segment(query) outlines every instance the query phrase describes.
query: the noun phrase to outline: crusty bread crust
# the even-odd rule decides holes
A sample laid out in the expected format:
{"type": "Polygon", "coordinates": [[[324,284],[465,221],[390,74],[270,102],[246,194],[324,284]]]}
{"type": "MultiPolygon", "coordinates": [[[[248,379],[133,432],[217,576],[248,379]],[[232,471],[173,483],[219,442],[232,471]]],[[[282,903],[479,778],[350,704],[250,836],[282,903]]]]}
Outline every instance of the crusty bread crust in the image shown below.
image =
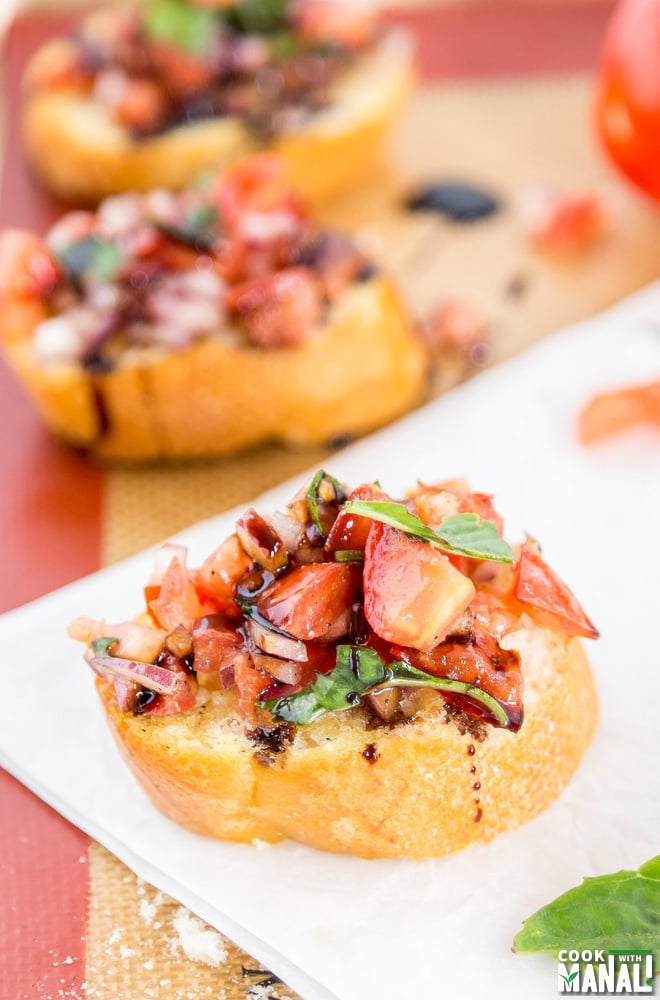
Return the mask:
{"type": "Polygon", "coordinates": [[[170,351],[160,348],[131,348],[123,353],[117,368],[107,373],[90,373],[75,363],[40,365],[34,357],[32,347],[33,324],[44,316],[12,307],[9,312],[11,330],[2,321],[5,353],[48,426],[58,435],[103,460],[143,461],[224,455],[271,439],[299,446],[325,443],[340,435],[358,435],[400,415],[421,399],[424,383],[427,357],[406,309],[389,278],[377,277],[349,287],[331,308],[326,323],[301,346],[268,350],[246,346],[236,331],[227,330],[185,349],[170,351]],[[19,330],[22,317],[33,323],[19,330]]]}
{"type": "Polygon", "coordinates": [[[197,708],[179,715],[159,718],[119,712],[111,683],[96,681],[110,727],[133,772],[157,806],[173,820],[197,832],[229,840],[273,842],[288,837],[318,849],[359,855],[366,858],[439,856],[488,840],[533,818],[553,802],[571,778],[593,736],[598,716],[597,697],[589,664],[580,642],[535,627],[519,635],[526,689],[524,723],[519,733],[488,727],[481,741],[444,715],[442,698],[433,697],[428,708],[410,724],[368,730],[360,710],[328,715],[307,727],[298,727],[293,743],[281,754],[266,755],[255,747],[231,712],[231,693],[205,693],[197,708]]]}
{"type": "MultiPolygon", "coordinates": [[[[111,121],[103,107],[88,96],[71,89],[53,88],[27,94],[23,111],[23,138],[28,159],[44,183],[60,197],[92,203],[110,194],[133,190],[144,191],[157,187],[179,189],[191,183],[202,171],[217,171],[257,148],[257,143],[239,119],[226,117],[185,125],[138,141],[126,130],[111,121]]],[[[348,188],[369,174],[383,137],[410,92],[413,77],[410,39],[404,32],[388,32],[374,53],[365,57],[336,85],[332,107],[315,115],[303,130],[279,138],[268,147],[280,154],[289,167],[291,182],[306,199],[317,201],[348,188]]]]}

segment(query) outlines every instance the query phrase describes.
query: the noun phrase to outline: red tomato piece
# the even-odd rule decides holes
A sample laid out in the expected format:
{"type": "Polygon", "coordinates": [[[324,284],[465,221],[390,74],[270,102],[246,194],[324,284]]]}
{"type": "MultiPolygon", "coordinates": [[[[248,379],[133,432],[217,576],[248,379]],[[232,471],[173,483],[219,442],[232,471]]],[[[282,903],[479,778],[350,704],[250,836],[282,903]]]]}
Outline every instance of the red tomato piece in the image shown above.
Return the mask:
{"type": "Polygon", "coordinates": [[[231,228],[236,226],[242,213],[247,209],[265,212],[281,209],[292,210],[301,217],[304,215],[301,204],[292,191],[284,162],[276,155],[269,153],[259,153],[245,158],[230,166],[222,173],[210,196],[219,209],[226,227],[231,228]]]}
{"type": "Polygon", "coordinates": [[[523,223],[532,244],[539,250],[545,252],[568,252],[582,249],[595,241],[605,232],[610,217],[603,199],[592,193],[566,193],[545,185],[539,185],[527,190],[522,207],[523,223]]]}
{"type": "Polygon", "coordinates": [[[577,599],[570,589],[544,561],[533,544],[527,542],[522,546],[519,560],[516,568],[514,590],[516,598],[523,604],[533,609],[530,613],[540,624],[547,624],[571,636],[583,636],[596,639],[599,633],[585,613],[577,599]]]}
{"type": "Polygon", "coordinates": [[[159,624],[169,631],[173,631],[179,624],[190,631],[193,626],[194,620],[203,614],[203,609],[194,586],[189,577],[188,573],[176,556],[171,562],[163,577],[158,597],[149,602],[149,609],[159,624]]]}
{"type": "Polygon", "coordinates": [[[8,229],[3,232],[0,241],[0,290],[3,300],[10,296],[30,298],[44,298],[51,294],[57,283],[60,274],[58,266],[48,252],[42,240],[34,234],[18,229],[8,229]]]}
{"type": "Polygon", "coordinates": [[[481,627],[474,628],[473,641],[467,644],[447,642],[441,644],[430,653],[426,654],[411,650],[393,650],[399,658],[424,671],[438,677],[444,677],[472,684],[493,697],[505,708],[515,729],[522,723],[523,709],[523,678],[520,669],[520,660],[517,653],[500,649],[498,642],[481,627]]]}
{"type": "Polygon", "coordinates": [[[303,39],[315,42],[323,42],[351,48],[359,48],[368,44],[375,37],[376,25],[375,13],[366,6],[332,2],[332,0],[301,0],[294,9],[297,31],[303,39]]]}
{"type": "Polygon", "coordinates": [[[228,290],[226,294],[226,305],[240,320],[252,344],[265,349],[299,345],[305,342],[321,319],[321,296],[317,279],[309,268],[296,267],[248,280],[228,290]]]}
{"type": "Polygon", "coordinates": [[[374,521],[367,542],[364,567],[365,616],[371,627],[379,636],[399,645],[427,651],[436,646],[447,633],[451,625],[469,605],[476,592],[474,584],[454,567],[444,554],[429,544],[410,538],[401,531],[374,521]]]}
{"type": "Polygon", "coordinates": [[[660,6],[656,0],[625,0],[616,7],[606,31],[602,50],[596,90],[595,113],[597,129],[612,159],[630,180],[656,199],[660,199],[660,59],[660,6]]]}
{"type": "Polygon", "coordinates": [[[242,548],[236,534],[233,534],[220,544],[201,566],[195,581],[200,593],[213,599],[220,614],[239,617],[241,612],[234,600],[235,585],[252,567],[252,561],[242,548]]]}
{"type": "Polygon", "coordinates": [[[224,667],[232,666],[243,641],[239,634],[229,629],[207,628],[193,631],[194,670],[198,672],[207,673],[220,672],[224,667]]]}
{"type": "Polygon", "coordinates": [[[258,609],[273,625],[304,641],[318,639],[327,633],[339,615],[353,604],[359,596],[361,579],[361,567],[344,563],[316,563],[298,566],[265,589],[257,602],[258,609]]]}
{"type": "Polygon", "coordinates": [[[273,679],[267,674],[253,667],[247,654],[238,654],[234,662],[234,678],[236,689],[236,697],[234,703],[234,709],[238,716],[253,726],[256,724],[256,703],[273,683],[273,679]]]}
{"type": "MultiPolygon", "coordinates": [[[[347,550],[364,551],[371,526],[373,522],[370,518],[353,514],[342,507],[336,519],[325,543],[325,552],[332,553],[341,550],[347,550]]],[[[373,484],[362,484],[352,491],[347,499],[365,501],[389,501],[392,499],[382,490],[373,484]]]]}
{"type": "Polygon", "coordinates": [[[649,383],[595,395],[579,415],[578,430],[580,441],[588,446],[609,436],[629,429],[635,426],[646,423],[660,427],[660,380],[649,383]]]}

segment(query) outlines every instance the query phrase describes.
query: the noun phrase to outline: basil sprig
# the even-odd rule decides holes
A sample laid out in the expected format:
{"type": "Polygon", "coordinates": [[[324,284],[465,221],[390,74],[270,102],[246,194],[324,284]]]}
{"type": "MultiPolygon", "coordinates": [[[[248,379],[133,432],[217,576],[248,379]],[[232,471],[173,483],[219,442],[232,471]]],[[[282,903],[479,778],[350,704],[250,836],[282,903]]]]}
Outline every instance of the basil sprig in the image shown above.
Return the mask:
{"type": "Polygon", "coordinates": [[[510,547],[501,537],[494,523],[482,518],[472,512],[446,516],[437,529],[431,529],[416,515],[410,512],[402,503],[379,501],[363,501],[355,500],[344,503],[344,509],[351,513],[373,519],[398,529],[410,536],[426,542],[442,550],[472,558],[512,563],[514,558],[510,547]]]}
{"type": "Polygon", "coordinates": [[[61,265],[73,282],[80,284],[85,274],[90,273],[102,281],[110,281],[115,278],[123,263],[123,256],[119,247],[114,241],[96,236],[87,236],[67,246],[56,254],[61,265]]]}
{"type": "Polygon", "coordinates": [[[636,871],[630,870],[584,879],[581,885],[569,890],[528,918],[514,940],[514,951],[521,953],[547,952],[556,953],[565,948],[578,950],[597,949],[636,952],[650,949],[660,963],[660,854],[644,864],[636,871]]]}
{"type": "Polygon", "coordinates": [[[316,473],[305,494],[305,499],[310,517],[323,536],[327,535],[328,528],[322,522],[322,506],[330,503],[342,504],[346,499],[346,494],[340,482],[322,469],[316,473]],[[323,496],[324,492],[330,492],[331,496],[323,496]]]}
{"type": "Polygon", "coordinates": [[[314,682],[301,692],[259,703],[273,714],[275,719],[302,725],[310,724],[328,712],[345,711],[360,704],[365,695],[393,687],[425,687],[468,697],[485,709],[498,727],[511,728],[511,723],[503,706],[493,697],[472,684],[452,679],[433,676],[400,661],[384,664],[378,653],[369,647],[339,645],[336,651],[336,667],[327,674],[318,674],[314,682]]]}
{"type": "Polygon", "coordinates": [[[239,0],[232,6],[226,9],[226,13],[230,24],[239,31],[262,34],[269,34],[283,31],[288,25],[287,11],[289,6],[289,0],[239,0]]]}
{"type": "Polygon", "coordinates": [[[91,645],[92,651],[95,657],[102,657],[111,655],[109,648],[119,642],[118,638],[108,637],[100,637],[92,641],[91,645]]]}
{"type": "Polygon", "coordinates": [[[214,10],[181,0],[151,0],[146,9],[144,16],[144,29],[148,39],[169,43],[194,54],[203,54],[208,51],[217,19],[214,10]]]}

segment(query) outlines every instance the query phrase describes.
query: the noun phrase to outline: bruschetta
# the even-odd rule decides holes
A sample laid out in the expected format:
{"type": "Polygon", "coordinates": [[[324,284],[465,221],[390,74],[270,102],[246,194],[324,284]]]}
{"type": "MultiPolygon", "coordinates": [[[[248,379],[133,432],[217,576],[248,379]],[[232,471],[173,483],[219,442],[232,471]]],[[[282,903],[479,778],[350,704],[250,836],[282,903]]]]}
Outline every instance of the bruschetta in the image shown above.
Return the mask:
{"type": "Polygon", "coordinates": [[[113,193],[162,187],[178,189],[189,184],[201,171],[221,169],[240,157],[263,148],[275,150],[287,161],[294,182],[307,197],[319,200],[364,180],[374,165],[383,138],[412,86],[411,40],[401,30],[384,30],[368,10],[328,0],[277,0],[211,4],[184,0],[149,0],[143,8],[111,7],[87,15],[70,37],[54,38],[34,55],[24,79],[23,136],[28,159],[43,182],[57,194],[69,200],[94,201],[113,193]]]}
{"type": "Polygon", "coordinates": [[[425,388],[426,353],[392,281],[377,270],[349,237],[314,225],[288,181],[284,165],[271,153],[242,160],[210,183],[174,194],[163,189],[110,197],[95,212],[77,211],[65,215],[43,238],[21,231],[5,231],[0,240],[0,344],[48,426],[56,434],[102,460],[160,460],[222,455],[272,439],[295,445],[318,444],[363,433],[401,414],[419,400],[425,388]]]}
{"type": "Polygon", "coordinates": [[[158,551],[141,616],[126,624],[81,617],[71,626],[70,635],[88,644],[86,659],[96,673],[101,702],[122,754],[155,804],[170,818],[199,833],[236,841],[277,841],[287,837],[318,849],[370,857],[434,857],[484,842],[535,817],[563,791],[593,737],[598,715],[597,694],[580,638],[599,635],[574,595],[546,562],[532,538],[513,551],[502,537],[502,522],[488,495],[471,492],[463,481],[420,486],[399,502],[373,482],[350,490],[321,469],[284,510],[265,516],[251,508],[236,522],[236,530],[195,570],[186,565],[186,549],[167,545],[158,551]]]}

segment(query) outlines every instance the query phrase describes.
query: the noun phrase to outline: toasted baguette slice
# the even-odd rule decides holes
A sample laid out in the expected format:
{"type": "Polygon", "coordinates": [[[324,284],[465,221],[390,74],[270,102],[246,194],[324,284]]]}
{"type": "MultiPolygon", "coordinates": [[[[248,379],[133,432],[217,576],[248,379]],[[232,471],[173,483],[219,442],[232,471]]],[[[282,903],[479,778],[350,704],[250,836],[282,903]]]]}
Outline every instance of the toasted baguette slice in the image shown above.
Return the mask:
{"type": "Polygon", "coordinates": [[[199,833],[236,841],[276,841],[288,837],[318,849],[356,854],[368,858],[395,857],[421,858],[446,854],[476,843],[483,843],[534,818],[557,798],[575,771],[594,734],[599,711],[592,673],[580,642],[535,626],[516,635],[525,681],[526,718],[519,733],[484,725],[483,731],[465,731],[466,716],[446,717],[443,698],[431,696],[413,721],[406,725],[368,729],[360,709],[326,715],[309,726],[297,728],[291,745],[284,740],[282,753],[271,752],[245,734],[243,725],[232,712],[232,695],[226,692],[204,692],[195,709],[168,717],[140,716],[119,712],[111,682],[97,680],[100,697],[118,745],[136,776],[159,809],[175,821],[199,833]]]}
{"type": "MultiPolygon", "coordinates": [[[[26,97],[23,112],[23,137],[27,155],[37,174],[52,191],[66,199],[94,202],[109,194],[133,190],[145,191],[155,187],[183,188],[200,173],[224,167],[257,148],[258,143],[238,118],[222,117],[174,128],[150,138],[137,139],[110,119],[104,108],[90,97],[65,88],[39,89],[26,97]]],[[[317,113],[303,130],[282,135],[270,145],[288,163],[291,180],[305,197],[317,201],[348,188],[369,174],[383,137],[400,110],[413,84],[412,45],[407,33],[393,30],[336,85],[329,108],[317,113]]]]}
{"type": "Polygon", "coordinates": [[[356,436],[400,415],[418,401],[423,391],[426,356],[408,313],[389,278],[379,277],[349,286],[331,308],[325,324],[301,346],[268,350],[247,346],[229,328],[190,347],[172,352],[160,347],[127,349],[116,369],[97,375],[72,362],[42,365],[34,357],[32,332],[45,315],[39,302],[21,299],[6,301],[2,327],[4,352],[49,428],[57,435],[103,460],[154,460],[224,455],[271,439],[299,446],[326,443],[336,436],[356,436]]]}

